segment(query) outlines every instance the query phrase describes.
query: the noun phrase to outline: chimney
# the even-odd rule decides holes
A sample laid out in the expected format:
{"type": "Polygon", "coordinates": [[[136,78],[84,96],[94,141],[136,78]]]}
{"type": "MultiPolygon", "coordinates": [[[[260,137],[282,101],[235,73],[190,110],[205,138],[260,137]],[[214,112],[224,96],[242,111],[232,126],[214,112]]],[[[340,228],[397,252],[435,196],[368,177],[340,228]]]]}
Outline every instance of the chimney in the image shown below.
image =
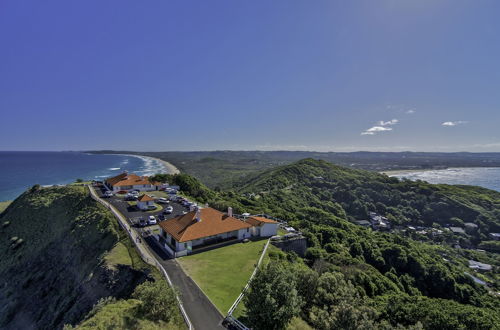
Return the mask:
{"type": "Polygon", "coordinates": [[[209,206],[209,204],[207,203],[205,203],[205,208],[208,208],[209,206]]]}
{"type": "Polygon", "coordinates": [[[228,212],[227,212],[229,217],[233,217],[233,211],[232,207],[228,207],[228,212]]]}
{"type": "Polygon", "coordinates": [[[201,213],[199,208],[197,206],[196,209],[196,213],[195,218],[196,222],[200,222],[201,220],[201,213]]]}

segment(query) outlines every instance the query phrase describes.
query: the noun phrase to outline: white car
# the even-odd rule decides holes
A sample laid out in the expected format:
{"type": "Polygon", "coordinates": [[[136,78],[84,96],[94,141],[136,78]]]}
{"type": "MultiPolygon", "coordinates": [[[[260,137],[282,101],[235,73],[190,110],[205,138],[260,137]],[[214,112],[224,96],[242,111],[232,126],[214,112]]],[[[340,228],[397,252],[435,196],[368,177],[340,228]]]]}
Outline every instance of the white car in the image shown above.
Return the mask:
{"type": "Polygon", "coordinates": [[[134,190],[129,192],[130,195],[139,196],[139,192],[134,190]]]}
{"type": "Polygon", "coordinates": [[[165,208],[164,212],[167,214],[171,214],[173,211],[173,207],[171,206],[169,206],[165,208]]]}
{"type": "Polygon", "coordinates": [[[151,216],[153,215],[149,216],[148,221],[148,222],[150,225],[154,225],[157,224],[157,220],[156,220],[155,216],[151,216]]]}
{"type": "Polygon", "coordinates": [[[155,201],[158,203],[164,204],[168,204],[169,203],[169,199],[168,201],[167,199],[162,197],[163,198],[159,198],[155,201]]]}
{"type": "Polygon", "coordinates": [[[109,191],[107,191],[104,193],[104,197],[112,197],[113,196],[113,192],[109,191]]]}

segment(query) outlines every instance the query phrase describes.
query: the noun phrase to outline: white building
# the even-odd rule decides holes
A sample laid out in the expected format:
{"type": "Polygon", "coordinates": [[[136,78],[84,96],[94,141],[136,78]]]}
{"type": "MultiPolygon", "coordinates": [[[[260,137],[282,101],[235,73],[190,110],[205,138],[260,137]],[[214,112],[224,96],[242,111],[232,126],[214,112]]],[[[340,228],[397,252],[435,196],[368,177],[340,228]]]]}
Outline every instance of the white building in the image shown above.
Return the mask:
{"type": "Polygon", "coordinates": [[[253,217],[243,220],[238,219],[232,216],[231,210],[226,214],[211,208],[205,208],[201,209],[197,208],[196,210],[169,220],[160,223],[160,233],[158,236],[160,243],[170,254],[176,257],[184,256],[193,252],[195,248],[204,246],[233,240],[236,242],[253,236],[262,237],[269,237],[277,234],[278,223],[269,219],[257,217],[253,217]]]}

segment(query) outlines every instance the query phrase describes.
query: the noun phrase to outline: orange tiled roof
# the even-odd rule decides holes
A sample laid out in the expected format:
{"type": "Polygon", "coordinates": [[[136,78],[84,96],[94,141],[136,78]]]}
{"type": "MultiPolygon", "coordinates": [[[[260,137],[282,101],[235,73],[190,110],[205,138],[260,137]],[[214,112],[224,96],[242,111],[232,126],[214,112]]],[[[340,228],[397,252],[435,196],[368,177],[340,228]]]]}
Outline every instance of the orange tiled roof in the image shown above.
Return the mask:
{"type": "Polygon", "coordinates": [[[205,208],[200,210],[200,215],[201,221],[196,221],[196,211],[193,211],[186,214],[160,223],[160,227],[179,242],[184,242],[206,237],[212,236],[233,231],[252,227],[251,225],[223,213],[212,208],[205,208]]]}
{"type": "Polygon", "coordinates": [[[263,217],[260,217],[252,216],[248,218],[245,221],[253,226],[259,226],[264,224],[265,223],[271,223],[275,224],[279,222],[263,217]]]}
{"type": "Polygon", "coordinates": [[[107,179],[106,182],[112,186],[124,186],[141,185],[152,184],[147,176],[139,176],[135,174],[129,174],[125,172],[117,176],[107,179]]]}
{"type": "Polygon", "coordinates": [[[144,194],[145,195],[141,195],[138,199],[138,201],[142,202],[153,201],[154,201],[154,199],[148,195],[144,194]]]}

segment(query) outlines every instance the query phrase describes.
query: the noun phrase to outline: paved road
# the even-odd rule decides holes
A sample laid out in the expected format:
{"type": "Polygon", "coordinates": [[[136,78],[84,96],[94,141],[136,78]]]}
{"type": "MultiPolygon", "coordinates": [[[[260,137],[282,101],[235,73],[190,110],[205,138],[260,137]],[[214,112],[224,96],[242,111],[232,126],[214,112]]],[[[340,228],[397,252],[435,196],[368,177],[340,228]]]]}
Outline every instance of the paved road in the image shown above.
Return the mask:
{"type": "Polygon", "coordinates": [[[172,259],[159,245],[156,239],[152,237],[144,238],[148,244],[151,252],[166,270],[173,284],[179,291],[183,305],[187,313],[192,324],[195,329],[225,329],[221,324],[223,317],[216,308],[194,282],[189,276],[187,276],[175,259],[172,259]]]}

